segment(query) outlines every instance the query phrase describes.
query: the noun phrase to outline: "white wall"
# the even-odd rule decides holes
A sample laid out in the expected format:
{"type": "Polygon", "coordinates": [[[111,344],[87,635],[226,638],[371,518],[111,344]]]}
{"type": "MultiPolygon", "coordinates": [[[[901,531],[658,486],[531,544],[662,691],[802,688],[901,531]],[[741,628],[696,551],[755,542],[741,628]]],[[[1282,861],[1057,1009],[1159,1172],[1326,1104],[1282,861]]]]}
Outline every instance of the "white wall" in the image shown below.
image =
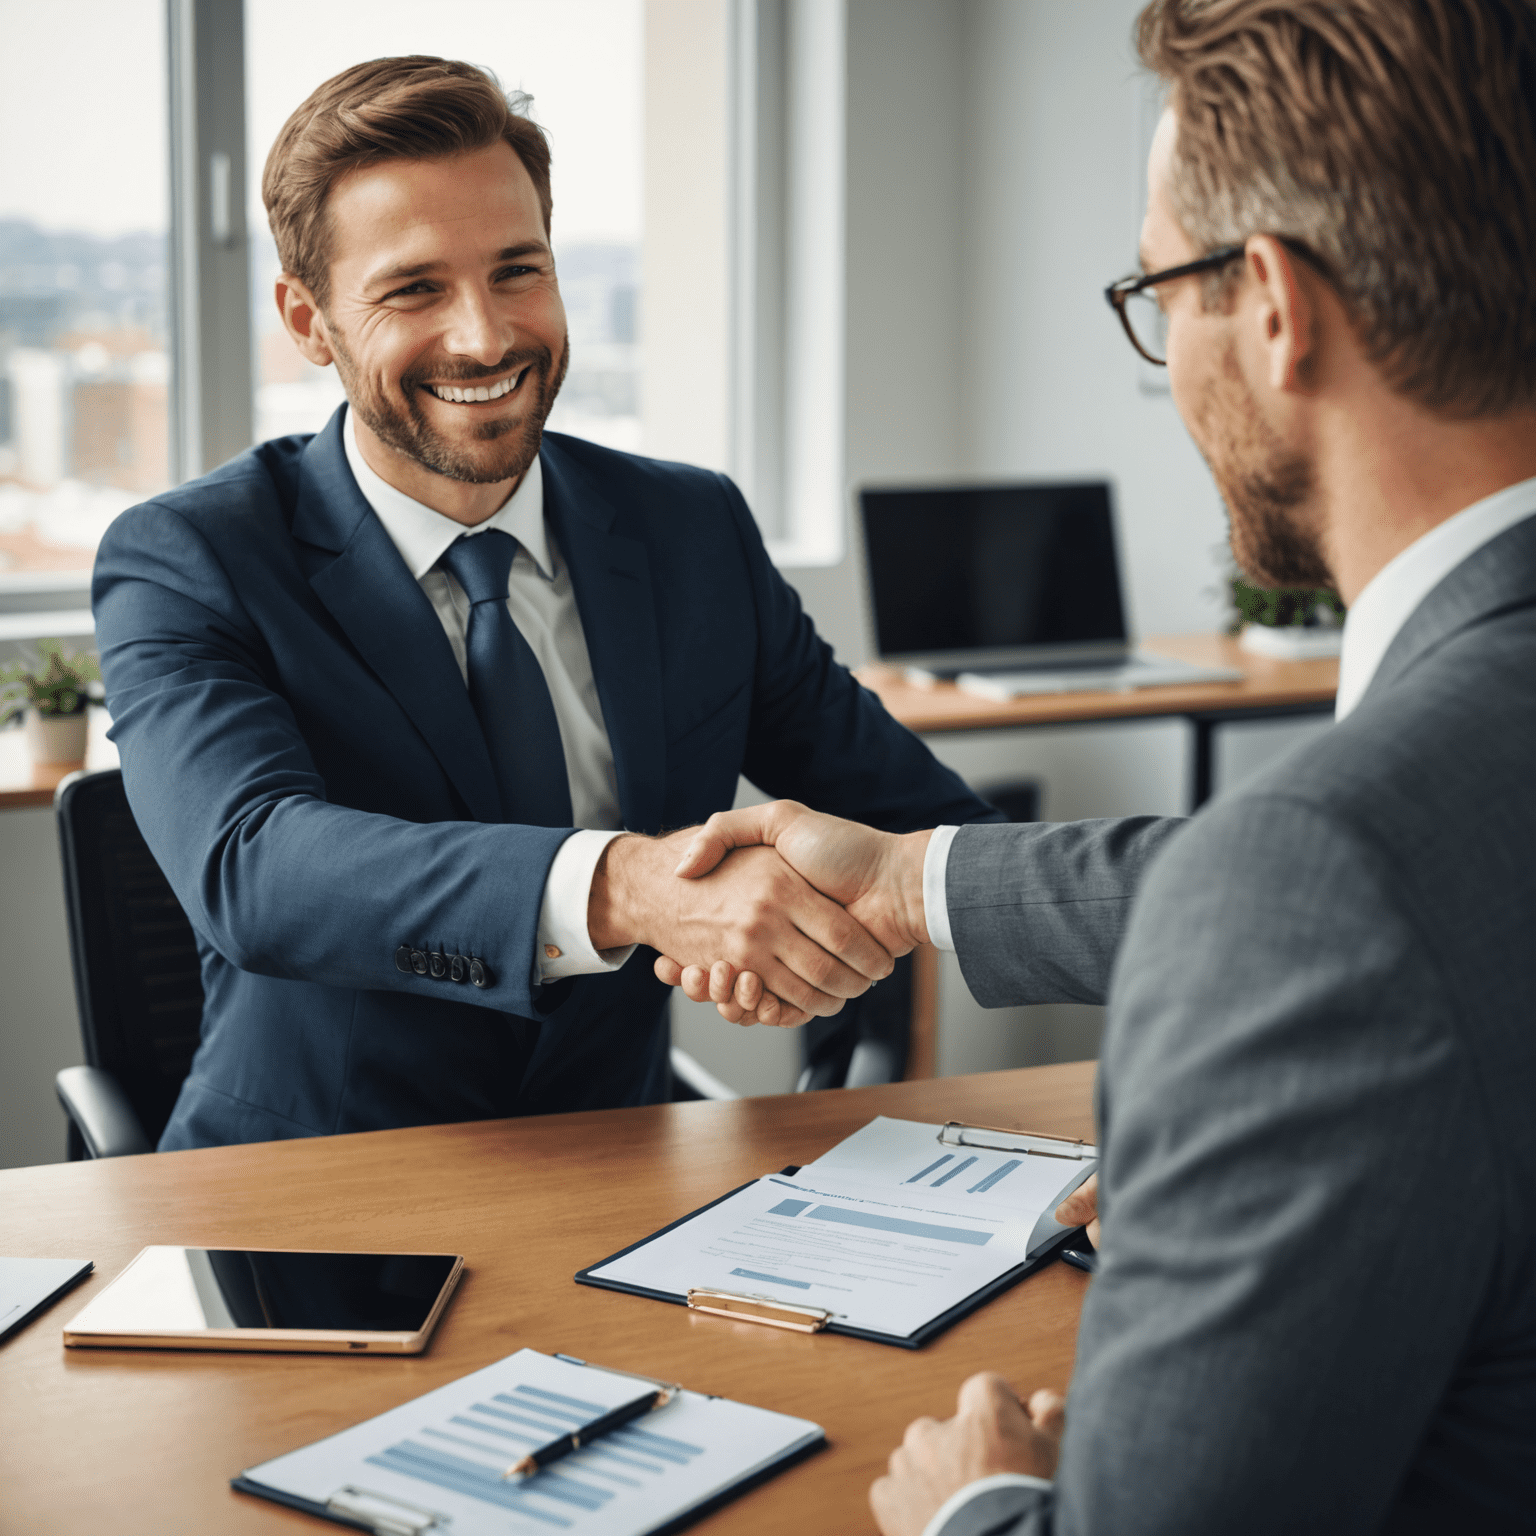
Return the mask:
{"type": "Polygon", "coordinates": [[[1218,496],[1167,395],[1146,395],[1138,388],[1140,366],[1100,290],[1134,268],[1139,225],[1140,131],[1145,85],[1128,40],[1141,0],[970,0],[965,9],[967,74],[965,419],[967,464],[978,475],[1109,476],[1116,484],[1133,626],[1142,634],[1206,630],[1221,622],[1217,590],[1226,530],[1218,496]]]}

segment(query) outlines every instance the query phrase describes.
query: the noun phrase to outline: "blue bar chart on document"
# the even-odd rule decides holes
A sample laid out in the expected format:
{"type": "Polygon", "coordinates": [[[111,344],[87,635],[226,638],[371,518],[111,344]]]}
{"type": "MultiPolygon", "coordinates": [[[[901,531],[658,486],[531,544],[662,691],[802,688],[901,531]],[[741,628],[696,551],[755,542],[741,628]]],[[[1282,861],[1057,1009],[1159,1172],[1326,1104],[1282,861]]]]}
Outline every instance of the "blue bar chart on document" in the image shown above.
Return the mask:
{"type": "Polygon", "coordinates": [[[637,1379],[570,1359],[523,1351],[329,1438],[249,1470],[236,1483],[237,1488],[384,1529],[445,1530],[465,1536],[478,1532],[600,1532],[616,1536],[653,1530],[824,1438],[818,1425],[729,1400],[680,1391],[665,1405],[522,1479],[508,1476],[520,1458],[636,1397],[637,1379]]]}
{"type": "Polygon", "coordinates": [[[996,1146],[943,1144],[938,1126],[879,1117],[791,1176],[771,1174],[588,1273],[597,1280],[679,1295],[693,1287],[776,1299],[825,1310],[843,1326],[905,1338],[1039,1253],[1068,1231],[1053,1220],[1054,1207],[1095,1167],[1094,1148],[1077,1146],[1065,1157],[1048,1151],[1042,1138],[996,1133],[996,1146]]]}

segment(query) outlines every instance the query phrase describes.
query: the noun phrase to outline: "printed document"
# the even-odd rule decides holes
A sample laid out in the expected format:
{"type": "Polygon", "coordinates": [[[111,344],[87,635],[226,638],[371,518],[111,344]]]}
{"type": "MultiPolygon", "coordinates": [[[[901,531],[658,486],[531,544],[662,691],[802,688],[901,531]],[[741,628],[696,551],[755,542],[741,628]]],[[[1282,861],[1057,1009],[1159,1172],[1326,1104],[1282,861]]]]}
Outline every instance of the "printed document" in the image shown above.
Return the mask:
{"type": "Polygon", "coordinates": [[[644,1384],[626,1376],[527,1349],[340,1433],[245,1472],[251,1491],[305,1500],[349,1519],[410,1521],[436,1515],[439,1527],[460,1536],[551,1536],[555,1532],[635,1536],[658,1529],[720,1493],[824,1438],[816,1424],[732,1401],[682,1390],[670,1403],[594,1441],[521,1482],[503,1477],[509,1467],[527,1453],[635,1396],[644,1384]]]}

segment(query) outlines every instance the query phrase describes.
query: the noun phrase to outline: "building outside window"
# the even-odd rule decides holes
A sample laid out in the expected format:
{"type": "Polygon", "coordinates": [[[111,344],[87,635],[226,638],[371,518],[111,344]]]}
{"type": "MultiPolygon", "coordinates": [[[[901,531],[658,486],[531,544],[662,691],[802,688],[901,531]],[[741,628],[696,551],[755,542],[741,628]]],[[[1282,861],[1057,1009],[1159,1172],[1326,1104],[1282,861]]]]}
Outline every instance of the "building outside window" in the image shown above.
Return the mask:
{"type": "Polygon", "coordinates": [[[318,84],[347,66],[371,57],[419,53],[466,60],[493,69],[505,89],[526,91],[532,98],[531,114],[550,136],[553,159],[553,241],[570,330],[571,367],[548,426],[631,452],[640,449],[640,346],[636,326],[640,279],[642,136],[642,0],[498,0],[493,4],[453,0],[424,9],[416,0],[374,0],[368,5],[316,5],[313,0],[246,0],[247,133],[257,440],[320,428],[344,397],[334,371],[305,363],[284,331],[272,296],[279,265],[260,200],[261,169],[283,121],[318,84]]]}
{"type": "Polygon", "coordinates": [[[121,510],[168,486],[168,161],[166,137],[165,30],[162,0],[73,0],[67,7],[6,6],[6,47],[0,51],[0,134],[8,148],[0,175],[0,593],[56,586],[69,572],[82,584],[102,531],[121,510]]]}

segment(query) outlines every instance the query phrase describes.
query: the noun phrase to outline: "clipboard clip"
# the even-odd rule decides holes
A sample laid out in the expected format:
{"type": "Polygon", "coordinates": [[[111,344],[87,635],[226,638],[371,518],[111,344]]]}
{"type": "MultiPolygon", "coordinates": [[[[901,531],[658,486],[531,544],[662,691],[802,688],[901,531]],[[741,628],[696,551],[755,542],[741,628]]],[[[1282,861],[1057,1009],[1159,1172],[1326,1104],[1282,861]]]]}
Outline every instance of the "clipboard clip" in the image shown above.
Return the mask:
{"type": "Polygon", "coordinates": [[[937,1139],[944,1146],[1022,1153],[1029,1155],[1084,1162],[1098,1157],[1097,1147],[1084,1141],[1007,1128],[973,1125],[949,1120],[939,1131],[937,1139]]]}
{"type": "Polygon", "coordinates": [[[740,1294],[711,1289],[690,1287],[686,1294],[687,1306],[692,1310],[743,1320],[794,1331],[810,1333],[821,1331],[831,1321],[833,1314],[830,1310],[786,1302],[774,1297],[750,1294],[740,1294]]]}
{"type": "Polygon", "coordinates": [[[375,1532],[375,1536],[422,1536],[425,1532],[446,1530],[452,1523],[452,1517],[394,1497],[346,1484],[326,1501],[327,1512],[349,1522],[362,1525],[375,1532]]]}

